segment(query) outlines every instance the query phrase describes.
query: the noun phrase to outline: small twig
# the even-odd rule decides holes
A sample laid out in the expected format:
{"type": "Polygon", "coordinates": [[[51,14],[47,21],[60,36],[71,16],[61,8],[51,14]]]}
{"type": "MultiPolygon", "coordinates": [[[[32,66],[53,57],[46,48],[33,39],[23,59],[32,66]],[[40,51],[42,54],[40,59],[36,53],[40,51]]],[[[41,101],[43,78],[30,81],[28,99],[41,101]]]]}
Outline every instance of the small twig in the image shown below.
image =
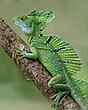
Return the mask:
{"type": "MultiPolygon", "coordinates": [[[[18,60],[18,64],[16,60],[20,57],[16,56],[16,52],[15,49],[19,46],[23,46],[23,49],[27,51],[29,51],[28,48],[27,44],[9,27],[4,21],[1,17],[0,20],[0,43],[2,47],[6,52],[14,61],[24,74],[28,80],[29,77],[41,92],[48,100],[51,104],[52,102],[52,101],[50,97],[56,93],[56,91],[52,89],[50,89],[47,85],[48,82],[52,76],[49,73],[43,66],[39,61],[31,60],[32,59],[23,58],[18,60]]],[[[61,110],[80,110],[80,108],[77,104],[72,98],[73,97],[68,96],[63,102],[60,106],[61,108],[61,110]]]]}

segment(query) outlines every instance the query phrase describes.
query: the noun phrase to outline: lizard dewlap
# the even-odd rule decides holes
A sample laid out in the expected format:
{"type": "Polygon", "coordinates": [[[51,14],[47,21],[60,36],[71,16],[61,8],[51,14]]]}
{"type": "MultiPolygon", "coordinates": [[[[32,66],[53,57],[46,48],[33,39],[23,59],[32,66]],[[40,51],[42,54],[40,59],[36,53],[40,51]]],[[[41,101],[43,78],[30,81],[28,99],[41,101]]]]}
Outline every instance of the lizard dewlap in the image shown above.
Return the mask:
{"type": "Polygon", "coordinates": [[[34,59],[38,59],[45,67],[50,73],[52,75],[52,79],[48,82],[48,86],[54,89],[58,90],[58,93],[55,95],[51,97],[55,99],[55,101],[54,103],[56,110],[58,109],[58,102],[62,102],[65,97],[69,94],[70,94],[83,110],[88,110],[88,82],[81,79],[76,79],[72,77],[73,74],[77,74],[80,70],[81,66],[81,62],[76,52],[70,44],[60,37],[55,35],[43,35],[41,32],[46,26],[49,23],[55,18],[55,13],[54,15],[53,11],[49,10],[50,11],[34,11],[28,14],[25,14],[18,16],[13,19],[14,23],[27,35],[28,39],[29,47],[31,51],[31,53],[30,53],[19,51],[20,55],[21,55],[24,57],[34,59]]]}

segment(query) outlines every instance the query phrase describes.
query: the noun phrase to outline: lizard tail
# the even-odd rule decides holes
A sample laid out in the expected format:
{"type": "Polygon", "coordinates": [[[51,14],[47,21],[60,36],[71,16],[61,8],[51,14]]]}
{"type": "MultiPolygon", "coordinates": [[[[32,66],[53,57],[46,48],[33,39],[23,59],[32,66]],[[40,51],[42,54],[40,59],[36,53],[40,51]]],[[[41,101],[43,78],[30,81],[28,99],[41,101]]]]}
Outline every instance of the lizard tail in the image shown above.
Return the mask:
{"type": "Polygon", "coordinates": [[[84,104],[85,105],[87,106],[83,106],[81,103],[82,106],[80,106],[84,109],[82,110],[88,110],[88,82],[84,80],[80,79],[74,79],[75,84],[76,84],[80,91],[79,91],[82,99],[81,99],[84,104]]]}

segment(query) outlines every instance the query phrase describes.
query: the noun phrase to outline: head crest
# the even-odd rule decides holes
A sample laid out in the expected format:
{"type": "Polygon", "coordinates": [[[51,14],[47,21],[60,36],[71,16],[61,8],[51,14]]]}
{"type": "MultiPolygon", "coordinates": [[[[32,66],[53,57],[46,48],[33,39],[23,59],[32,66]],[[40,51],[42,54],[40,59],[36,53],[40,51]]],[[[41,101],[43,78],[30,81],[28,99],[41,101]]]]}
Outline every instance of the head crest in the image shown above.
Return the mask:
{"type": "Polygon", "coordinates": [[[55,17],[55,15],[53,11],[49,10],[50,11],[34,11],[27,15],[32,16],[34,16],[34,20],[36,17],[37,22],[39,26],[40,30],[43,30],[47,24],[51,22],[55,17]]]}

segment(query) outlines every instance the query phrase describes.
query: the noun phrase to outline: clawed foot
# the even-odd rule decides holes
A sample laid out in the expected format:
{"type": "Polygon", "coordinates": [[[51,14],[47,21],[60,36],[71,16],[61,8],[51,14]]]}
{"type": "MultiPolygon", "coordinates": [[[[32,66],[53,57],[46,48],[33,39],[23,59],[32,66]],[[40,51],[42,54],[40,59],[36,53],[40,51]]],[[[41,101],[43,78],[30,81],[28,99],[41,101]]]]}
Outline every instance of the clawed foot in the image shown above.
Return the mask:
{"type": "Polygon", "coordinates": [[[21,57],[22,58],[24,58],[27,52],[25,51],[23,51],[19,50],[21,51],[16,50],[17,55],[21,57]]]}
{"type": "Polygon", "coordinates": [[[55,107],[56,110],[60,110],[58,103],[61,104],[65,98],[69,93],[68,91],[64,91],[64,92],[59,91],[58,93],[51,97],[51,99],[55,99],[54,100],[51,107],[55,107]]]}
{"type": "Polygon", "coordinates": [[[20,46],[18,48],[17,46],[15,50],[17,55],[20,56],[24,57],[26,52],[25,50],[24,52],[24,45],[20,44],[20,46]]]}
{"type": "Polygon", "coordinates": [[[24,51],[24,45],[20,44],[20,46],[19,47],[15,47],[15,52],[13,54],[12,58],[16,58],[16,61],[18,65],[18,60],[19,60],[25,57],[26,51],[24,51]],[[16,57],[19,56],[18,58],[16,57]]]}

